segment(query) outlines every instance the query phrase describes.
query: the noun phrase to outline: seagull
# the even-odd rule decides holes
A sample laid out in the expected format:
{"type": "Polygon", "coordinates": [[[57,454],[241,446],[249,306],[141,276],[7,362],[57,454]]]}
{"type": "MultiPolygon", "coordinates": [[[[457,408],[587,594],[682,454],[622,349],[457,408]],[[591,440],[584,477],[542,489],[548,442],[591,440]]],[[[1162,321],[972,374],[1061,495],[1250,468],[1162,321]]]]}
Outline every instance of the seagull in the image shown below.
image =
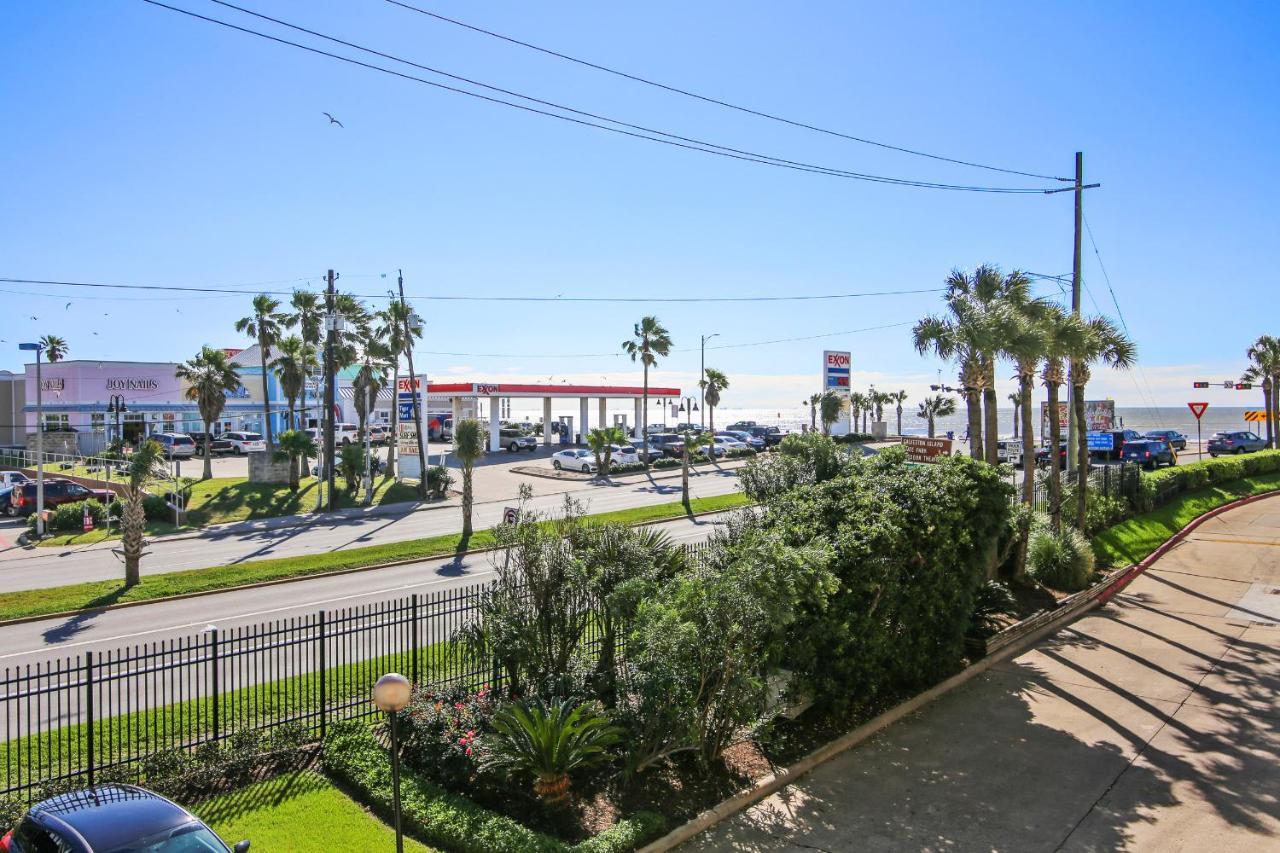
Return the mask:
{"type": "Polygon", "coordinates": [[[33,321],[38,321],[39,318],[35,316],[30,316],[30,318],[29,319],[33,321]]]}
{"type": "Polygon", "coordinates": [[[73,302],[69,302],[65,304],[64,310],[66,310],[70,308],[73,302]]]}
{"type": "Polygon", "coordinates": [[[328,118],[331,124],[337,124],[340,128],[345,126],[341,122],[325,111],[323,114],[328,118]]]}

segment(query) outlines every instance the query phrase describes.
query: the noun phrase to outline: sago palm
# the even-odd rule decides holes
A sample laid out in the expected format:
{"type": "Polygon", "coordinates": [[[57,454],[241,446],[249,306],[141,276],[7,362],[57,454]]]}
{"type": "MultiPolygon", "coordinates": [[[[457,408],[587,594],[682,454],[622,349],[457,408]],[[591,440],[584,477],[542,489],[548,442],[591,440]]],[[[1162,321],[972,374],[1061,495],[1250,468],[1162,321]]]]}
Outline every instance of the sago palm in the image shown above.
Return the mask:
{"type": "Polygon", "coordinates": [[[462,499],[463,521],[462,539],[465,544],[472,534],[472,513],[474,501],[473,484],[474,463],[484,455],[487,446],[488,432],[484,425],[477,419],[464,419],[454,425],[453,452],[460,465],[462,476],[462,499]]]}
{"type": "Polygon", "coordinates": [[[541,701],[510,703],[497,712],[492,721],[495,734],[489,739],[487,765],[534,777],[533,790],[547,805],[563,805],[568,799],[571,772],[601,764],[609,758],[608,750],[621,741],[622,730],[610,722],[608,718],[588,705],[566,700],[549,706],[541,701]]]}
{"type": "MultiPolygon", "coordinates": [[[[668,356],[672,345],[669,333],[654,316],[644,316],[640,322],[635,324],[632,338],[622,342],[622,350],[628,354],[633,362],[639,361],[643,367],[643,380],[641,420],[639,438],[647,438],[647,422],[649,369],[657,364],[658,358],[668,356]]],[[[647,469],[650,465],[648,454],[645,454],[644,464],[647,469]]]]}
{"type": "Polygon", "coordinates": [[[715,430],[714,423],[714,409],[720,404],[722,392],[729,388],[730,383],[727,377],[722,371],[712,368],[706,368],[702,382],[704,398],[707,411],[709,431],[714,434],[715,430]]]}
{"type": "Polygon", "coordinates": [[[260,351],[265,443],[269,452],[273,444],[273,439],[270,408],[269,377],[272,348],[280,339],[283,327],[289,322],[289,315],[279,312],[280,302],[264,293],[254,297],[252,304],[253,313],[237,321],[234,327],[237,331],[256,339],[260,351]]]}
{"type": "Polygon", "coordinates": [[[123,486],[122,514],[121,519],[122,546],[125,568],[125,583],[129,588],[140,583],[140,562],[144,545],[145,519],[144,502],[147,487],[153,482],[167,477],[163,448],[155,440],[147,440],[130,455],[128,474],[123,486]]]}
{"type": "Polygon", "coordinates": [[[205,346],[198,355],[176,367],[174,377],[185,382],[184,398],[197,404],[204,430],[203,467],[202,479],[211,479],[211,460],[212,424],[219,419],[224,409],[227,394],[236,392],[241,384],[240,375],[223,350],[205,346]]]}

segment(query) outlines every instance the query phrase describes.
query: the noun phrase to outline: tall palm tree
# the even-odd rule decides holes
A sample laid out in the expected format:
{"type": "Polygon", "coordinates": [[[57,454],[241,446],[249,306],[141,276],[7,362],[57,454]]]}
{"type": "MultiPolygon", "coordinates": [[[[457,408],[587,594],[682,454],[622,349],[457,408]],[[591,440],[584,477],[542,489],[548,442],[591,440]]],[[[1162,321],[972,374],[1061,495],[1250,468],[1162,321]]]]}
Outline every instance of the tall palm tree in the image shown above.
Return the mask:
{"type": "Polygon", "coordinates": [[[123,494],[121,522],[122,546],[125,568],[125,583],[128,588],[140,583],[140,562],[144,545],[145,522],[144,501],[147,496],[145,490],[152,482],[167,477],[168,473],[165,465],[164,452],[159,443],[153,440],[146,440],[130,455],[128,475],[123,485],[123,494]]]}
{"type": "Polygon", "coordinates": [[[219,419],[224,409],[227,395],[239,389],[241,381],[237,370],[223,350],[205,346],[195,357],[176,366],[175,377],[188,383],[183,393],[185,398],[196,403],[202,420],[204,432],[203,465],[202,479],[206,480],[212,478],[211,459],[212,424],[219,419]]]}
{"type": "Polygon", "coordinates": [[[830,390],[823,393],[819,403],[819,410],[823,435],[830,435],[831,428],[848,405],[847,399],[843,395],[830,390]]]}
{"type": "Polygon", "coordinates": [[[902,426],[903,404],[909,396],[905,390],[901,390],[888,393],[888,401],[895,404],[897,427],[897,435],[902,436],[902,426]]]}
{"type": "Polygon", "coordinates": [[[1044,337],[1043,360],[1041,366],[1041,380],[1047,392],[1048,436],[1041,436],[1048,447],[1049,479],[1049,511],[1052,528],[1056,532],[1061,530],[1062,471],[1060,449],[1063,442],[1061,408],[1059,390],[1066,382],[1066,359],[1071,352],[1079,348],[1085,333],[1083,320],[1059,306],[1050,303],[1044,305],[1037,319],[1044,337]]]}
{"type": "Polygon", "coordinates": [[[1280,447],[1280,431],[1277,426],[1280,415],[1280,339],[1270,335],[1261,335],[1245,352],[1251,363],[1246,381],[1261,385],[1264,397],[1264,406],[1267,414],[1266,425],[1267,447],[1280,447]]]}
{"type": "Polygon", "coordinates": [[[297,416],[297,403],[305,390],[307,379],[318,366],[318,358],[315,346],[298,335],[290,335],[281,339],[277,344],[278,356],[269,364],[277,375],[288,406],[288,422],[291,429],[301,429],[297,416]]]}
{"type": "Polygon", "coordinates": [[[1020,423],[1021,419],[1017,413],[1020,412],[1024,396],[1020,389],[1007,395],[1007,398],[1010,402],[1015,412],[1015,416],[1013,419],[1013,439],[1018,439],[1020,435],[1020,423]]]}
{"type": "MultiPolygon", "coordinates": [[[[622,342],[622,350],[630,356],[633,362],[640,361],[643,367],[642,411],[639,438],[645,439],[647,435],[648,382],[649,368],[657,363],[658,358],[668,356],[672,343],[668,330],[653,316],[644,316],[640,322],[635,324],[632,338],[622,342]]],[[[646,469],[650,467],[648,454],[644,454],[646,469]]]]}
{"type": "Polygon", "coordinates": [[[708,423],[710,432],[714,435],[714,409],[721,403],[721,393],[729,387],[729,381],[727,377],[722,371],[712,368],[705,368],[704,377],[701,383],[703,388],[705,404],[707,409],[708,423]]]}
{"type": "MultiPolygon", "coordinates": [[[[860,392],[851,392],[848,398],[848,404],[851,411],[851,423],[853,432],[865,431],[862,425],[861,420],[863,413],[869,410],[871,404],[868,396],[860,392]]],[[[821,399],[821,395],[819,395],[819,402],[821,399]]]]}
{"type": "Polygon", "coordinates": [[[371,339],[366,341],[359,368],[353,380],[353,402],[357,417],[359,434],[363,441],[367,436],[368,419],[376,408],[378,396],[386,386],[386,364],[387,352],[379,343],[371,339]]]}
{"type": "Polygon", "coordinates": [[[964,300],[947,300],[952,315],[945,317],[930,315],[917,322],[913,330],[913,343],[919,353],[933,352],[939,358],[956,362],[959,368],[958,379],[964,391],[967,416],[967,424],[970,455],[977,460],[984,459],[982,404],[981,392],[985,379],[982,354],[988,335],[980,316],[971,311],[964,300]]]}
{"type": "Polygon", "coordinates": [[[1106,317],[1096,316],[1085,320],[1084,333],[1075,349],[1071,351],[1071,380],[1076,421],[1081,426],[1077,431],[1077,447],[1073,449],[1076,454],[1077,492],[1076,525],[1081,531],[1086,527],[1087,491],[1090,469],[1087,431],[1085,427],[1085,388],[1091,376],[1090,364],[1099,363],[1115,369],[1127,369],[1137,361],[1137,349],[1135,343],[1106,317]]]}
{"type": "Polygon", "coordinates": [[[392,374],[391,378],[392,398],[390,429],[391,438],[388,443],[387,458],[387,472],[395,472],[397,437],[399,430],[399,387],[401,356],[404,350],[405,331],[404,326],[391,308],[391,304],[398,304],[399,299],[392,299],[388,307],[375,313],[376,326],[373,333],[386,347],[388,354],[387,359],[392,374]]]}
{"type": "MultiPolygon", "coordinates": [[[[1046,348],[1046,333],[1040,320],[1043,313],[1042,303],[1028,302],[1019,310],[1009,307],[1004,342],[1001,355],[1013,361],[1019,385],[1018,393],[1009,395],[1016,407],[1014,421],[1016,436],[1021,426],[1023,473],[1022,501],[1029,506],[1034,502],[1035,470],[1035,453],[1032,402],[1036,375],[1040,359],[1046,348]]],[[[1019,572],[1024,561],[1019,558],[1019,572]]]]}
{"type": "MultiPolygon", "coordinates": [[[[687,514],[692,513],[689,489],[689,470],[692,458],[702,447],[712,448],[714,444],[714,435],[711,431],[698,432],[688,431],[683,434],[682,467],[682,503],[687,514]]],[[[713,451],[709,450],[710,458],[714,459],[713,451]]]]}
{"type": "MultiPolygon", "coordinates": [[[[384,322],[386,330],[385,343],[392,348],[396,358],[401,354],[405,356],[411,385],[416,376],[413,359],[413,344],[422,337],[422,323],[405,300],[393,299],[384,313],[384,322]],[[392,329],[397,329],[399,334],[392,334],[392,329]]],[[[425,441],[422,406],[417,404],[418,396],[414,396],[413,412],[417,447],[423,473],[418,487],[420,499],[425,500],[427,496],[425,441]]],[[[393,445],[398,429],[398,405],[393,411],[393,445]]],[[[421,390],[423,405],[428,400],[426,383],[421,390]]],[[[394,387],[398,388],[398,381],[394,387]]]]}
{"type": "Polygon", "coordinates": [[[69,351],[69,346],[63,337],[49,334],[42,337],[39,342],[43,349],[46,361],[50,363],[55,363],[63,359],[69,351]]]}
{"type": "Polygon", "coordinates": [[[917,417],[928,421],[928,437],[935,437],[936,419],[944,417],[949,417],[956,412],[956,402],[954,398],[940,395],[927,398],[918,405],[917,417]]]}
{"type": "Polygon", "coordinates": [[[484,455],[487,444],[488,433],[486,427],[477,419],[464,419],[454,425],[453,452],[460,464],[462,475],[462,501],[463,519],[462,542],[467,542],[472,534],[472,513],[474,501],[473,484],[474,463],[484,455]]]}
{"type": "Polygon", "coordinates": [[[810,431],[817,432],[817,407],[822,397],[822,393],[814,393],[808,399],[807,404],[810,409],[810,418],[811,416],[810,431]]]}
{"type": "Polygon", "coordinates": [[[280,302],[263,293],[253,298],[253,313],[237,321],[235,325],[236,330],[256,339],[259,347],[261,360],[265,443],[269,452],[273,445],[272,425],[270,415],[269,374],[271,359],[271,347],[277,343],[281,336],[282,328],[289,322],[289,315],[279,312],[280,302]]]}
{"type": "Polygon", "coordinates": [[[321,342],[324,314],[323,297],[319,294],[307,291],[294,291],[290,300],[290,307],[294,310],[288,317],[287,324],[290,328],[298,327],[300,335],[304,341],[318,348],[321,342]]]}

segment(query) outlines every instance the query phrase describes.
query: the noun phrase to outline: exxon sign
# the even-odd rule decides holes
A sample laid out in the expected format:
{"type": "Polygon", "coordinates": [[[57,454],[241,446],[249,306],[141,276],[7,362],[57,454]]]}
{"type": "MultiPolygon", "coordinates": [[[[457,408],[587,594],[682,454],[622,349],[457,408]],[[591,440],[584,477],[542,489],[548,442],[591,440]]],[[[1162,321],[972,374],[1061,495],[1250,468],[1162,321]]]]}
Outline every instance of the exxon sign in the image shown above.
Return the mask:
{"type": "Polygon", "coordinates": [[[823,386],[825,390],[835,390],[846,394],[850,392],[851,352],[824,351],[824,374],[823,386]]]}

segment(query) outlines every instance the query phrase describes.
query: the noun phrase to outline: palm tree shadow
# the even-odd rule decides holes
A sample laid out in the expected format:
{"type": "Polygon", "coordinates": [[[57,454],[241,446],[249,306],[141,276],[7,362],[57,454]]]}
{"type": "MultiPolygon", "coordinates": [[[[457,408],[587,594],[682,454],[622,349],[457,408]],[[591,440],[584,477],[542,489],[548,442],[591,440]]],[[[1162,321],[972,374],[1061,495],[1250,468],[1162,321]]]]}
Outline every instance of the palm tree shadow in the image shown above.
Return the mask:
{"type": "Polygon", "coordinates": [[[43,632],[42,637],[46,643],[55,644],[73,638],[88,628],[93,620],[99,616],[107,607],[118,602],[129,589],[123,582],[119,587],[110,592],[90,600],[81,611],[66,621],[43,632]]]}

